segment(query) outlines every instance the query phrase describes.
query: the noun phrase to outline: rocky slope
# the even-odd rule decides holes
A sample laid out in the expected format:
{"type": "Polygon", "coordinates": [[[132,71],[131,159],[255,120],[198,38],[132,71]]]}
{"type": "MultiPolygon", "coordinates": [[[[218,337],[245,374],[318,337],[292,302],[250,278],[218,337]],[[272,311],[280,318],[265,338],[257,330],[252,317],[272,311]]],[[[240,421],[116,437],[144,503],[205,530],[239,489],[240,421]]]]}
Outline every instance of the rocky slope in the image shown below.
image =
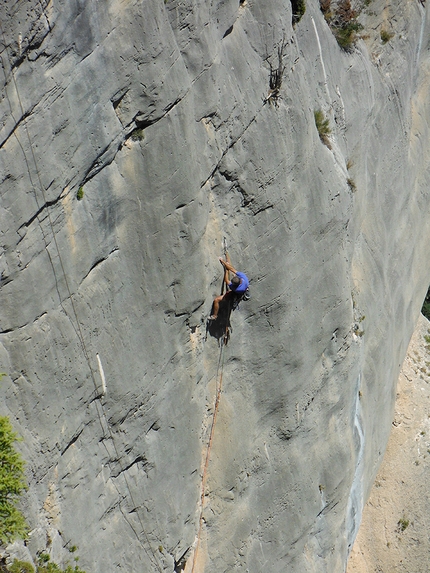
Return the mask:
{"type": "Polygon", "coordinates": [[[79,545],[81,565],[93,573],[112,570],[220,572],[342,572],[360,523],[362,509],[384,451],[391,426],[397,376],[430,279],[427,264],[429,197],[428,15],[420,2],[373,2],[361,12],[362,39],[347,52],[340,48],[316,1],[306,3],[306,13],[293,28],[291,5],[277,0],[208,2],[169,0],[86,2],[33,0],[1,3],[2,97],[0,103],[1,228],[0,363],[4,372],[2,412],[11,415],[22,436],[30,486],[24,505],[32,531],[27,550],[32,556],[46,547],[59,562],[67,557],[70,545],[79,545]],[[233,314],[233,336],[226,349],[205,332],[205,319],[222,282],[219,256],[226,236],[234,265],[251,277],[252,299],[233,314]],[[280,97],[267,102],[280,47],[283,72],[280,97]],[[328,146],[321,142],[314,119],[316,109],[329,118],[328,146]],[[387,27],[394,36],[384,45],[380,33],[387,27]]]}
{"type": "Polygon", "coordinates": [[[367,573],[381,571],[396,573],[426,573],[428,569],[429,541],[429,506],[428,485],[430,444],[429,435],[430,409],[430,361],[430,322],[421,316],[410,343],[406,359],[403,365],[398,384],[393,428],[384,457],[368,502],[365,507],[361,526],[349,560],[347,573],[367,573]]]}

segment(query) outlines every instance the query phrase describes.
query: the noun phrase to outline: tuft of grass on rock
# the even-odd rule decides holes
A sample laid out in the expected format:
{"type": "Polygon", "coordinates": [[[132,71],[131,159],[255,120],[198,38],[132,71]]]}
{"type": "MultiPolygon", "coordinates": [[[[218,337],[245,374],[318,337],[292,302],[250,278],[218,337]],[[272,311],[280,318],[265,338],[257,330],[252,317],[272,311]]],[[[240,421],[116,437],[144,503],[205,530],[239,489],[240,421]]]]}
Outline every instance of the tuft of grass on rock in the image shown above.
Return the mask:
{"type": "Polygon", "coordinates": [[[403,518],[400,518],[397,525],[400,532],[404,532],[406,530],[410,523],[409,519],[406,519],[405,517],[401,517],[403,518]]]}
{"type": "Polygon", "coordinates": [[[76,197],[78,201],[81,201],[83,199],[84,195],[84,191],[83,186],[80,186],[77,192],[76,197]]]}
{"type": "Polygon", "coordinates": [[[357,188],[355,183],[353,179],[349,177],[347,180],[347,183],[349,187],[352,192],[355,192],[357,188]]]}
{"type": "Polygon", "coordinates": [[[131,137],[132,141],[136,141],[135,142],[139,141],[143,141],[145,137],[144,130],[143,128],[137,128],[132,132],[131,137]]]}
{"type": "Polygon", "coordinates": [[[391,40],[393,38],[394,34],[387,31],[388,30],[382,29],[381,30],[380,35],[382,43],[385,44],[391,40]]]}
{"type": "Polygon", "coordinates": [[[331,148],[329,137],[328,137],[331,131],[329,124],[329,119],[324,116],[323,110],[319,109],[314,111],[314,115],[315,123],[320,139],[330,150],[331,148]]]}

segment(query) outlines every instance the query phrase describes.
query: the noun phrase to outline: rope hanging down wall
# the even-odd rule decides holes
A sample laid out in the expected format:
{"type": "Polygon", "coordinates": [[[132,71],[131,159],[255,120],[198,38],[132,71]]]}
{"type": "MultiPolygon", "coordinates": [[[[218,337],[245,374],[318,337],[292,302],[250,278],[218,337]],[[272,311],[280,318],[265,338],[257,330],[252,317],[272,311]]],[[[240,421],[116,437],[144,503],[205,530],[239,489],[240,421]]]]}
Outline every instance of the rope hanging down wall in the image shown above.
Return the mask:
{"type": "Polygon", "coordinates": [[[213,439],[217,416],[222,389],[224,364],[225,344],[221,342],[219,357],[216,376],[216,386],[214,410],[212,420],[204,464],[202,474],[200,504],[200,510],[197,536],[191,573],[195,573],[195,569],[197,565],[198,554],[203,526],[203,514],[204,510],[205,494],[210,457],[213,439]]]}

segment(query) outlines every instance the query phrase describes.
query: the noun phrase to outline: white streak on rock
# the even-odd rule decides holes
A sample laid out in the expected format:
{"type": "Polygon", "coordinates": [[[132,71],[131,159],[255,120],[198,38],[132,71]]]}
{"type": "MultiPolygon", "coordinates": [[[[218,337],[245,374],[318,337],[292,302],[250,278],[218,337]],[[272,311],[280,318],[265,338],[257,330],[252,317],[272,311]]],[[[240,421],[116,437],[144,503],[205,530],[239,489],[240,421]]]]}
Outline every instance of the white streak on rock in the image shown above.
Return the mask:
{"type": "Polygon", "coordinates": [[[347,509],[347,524],[348,546],[352,547],[352,545],[358,532],[361,520],[364,503],[363,498],[363,473],[364,467],[363,462],[364,456],[365,438],[362,421],[360,398],[359,391],[361,379],[361,374],[358,378],[356,397],[354,416],[354,427],[358,443],[358,449],[356,461],[355,470],[350,492],[347,509]]]}
{"type": "Polygon", "coordinates": [[[102,364],[98,352],[96,355],[98,363],[99,371],[102,383],[102,389],[101,396],[104,396],[106,393],[106,381],[104,372],[102,364]]]}
{"type": "Polygon", "coordinates": [[[327,76],[324,62],[323,58],[321,45],[320,40],[317,29],[313,17],[311,17],[312,22],[317,40],[320,57],[321,65],[323,73],[324,79],[324,84],[326,91],[329,104],[332,100],[330,96],[328,85],[327,76]]]}

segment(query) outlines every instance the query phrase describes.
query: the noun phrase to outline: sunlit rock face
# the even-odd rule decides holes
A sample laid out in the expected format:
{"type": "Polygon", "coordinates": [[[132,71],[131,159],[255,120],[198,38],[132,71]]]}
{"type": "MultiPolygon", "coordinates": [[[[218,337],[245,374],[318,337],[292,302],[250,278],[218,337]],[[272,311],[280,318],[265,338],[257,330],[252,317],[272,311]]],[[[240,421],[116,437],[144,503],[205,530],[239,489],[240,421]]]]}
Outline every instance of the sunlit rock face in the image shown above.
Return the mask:
{"type": "Polygon", "coordinates": [[[19,445],[27,462],[29,489],[22,505],[30,523],[29,555],[47,549],[58,562],[70,560],[69,547],[79,546],[80,566],[91,573],[117,570],[152,572],[342,572],[360,523],[361,513],[389,436],[398,371],[430,280],[428,260],[429,173],[428,12],[419,2],[386,4],[377,0],[360,13],[361,38],[346,51],[340,48],[316,1],[307,1],[305,15],[293,26],[291,4],[275,0],[208,2],[166,0],[85,2],[77,0],[51,2],[31,0],[1,5],[0,258],[0,368],[4,372],[2,409],[25,440],[19,445]],[[231,314],[232,333],[227,347],[205,330],[213,298],[221,290],[224,237],[234,266],[250,277],[252,298],[231,314]],[[330,131],[320,138],[313,115],[320,109],[330,131]],[[272,93],[275,71],[282,84],[272,93]],[[383,29],[394,35],[384,44],[383,29]]]}

